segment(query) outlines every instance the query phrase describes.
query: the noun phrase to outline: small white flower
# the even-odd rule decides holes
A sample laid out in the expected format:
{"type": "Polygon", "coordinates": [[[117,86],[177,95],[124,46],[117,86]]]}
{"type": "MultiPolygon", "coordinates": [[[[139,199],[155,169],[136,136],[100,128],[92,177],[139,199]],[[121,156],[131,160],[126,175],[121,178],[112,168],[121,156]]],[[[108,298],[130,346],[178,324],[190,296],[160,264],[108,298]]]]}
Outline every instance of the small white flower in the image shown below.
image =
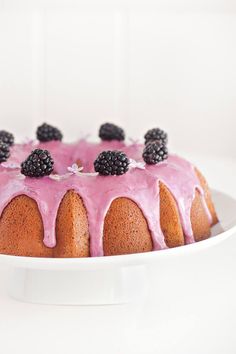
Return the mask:
{"type": "Polygon", "coordinates": [[[12,169],[17,169],[21,168],[20,164],[8,162],[3,162],[1,165],[2,167],[12,169]]]}
{"type": "Polygon", "coordinates": [[[99,174],[97,173],[82,173],[83,167],[78,167],[78,165],[76,164],[71,165],[73,166],[67,167],[67,169],[69,172],[63,175],[53,174],[52,174],[48,177],[50,178],[57,181],[63,180],[68,178],[73,175],[80,176],[96,176],[99,174]]]}
{"type": "Polygon", "coordinates": [[[83,173],[82,170],[83,172],[83,167],[78,167],[78,165],[77,164],[73,164],[72,166],[67,168],[70,173],[73,174],[77,175],[78,176],[96,176],[99,174],[97,173],[83,173]]]}
{"type": "Polygon", "coordinates": [[[145,167],[145,163],[143,162],[138,162],[132,159],[130,159],[129,169],[130,168],[134,168],[143,169],[144,171],[145,167]]]}
{"type": "Polygon", "coordinates": [[[22,142],[23,145],[32,144],[30,145],[35,146],[39,144],[39,141],[36,139],[31,139],[27,137],[25,137],[22,142]]]}
{"type": "Polygon", "coordinates": [[[71,167],[67,167],[67,170],[73,174],[75,174],[80,173],[83,169],[83,167],[78,167],[78,166],[77,164],[73,164],[71,167]]]}

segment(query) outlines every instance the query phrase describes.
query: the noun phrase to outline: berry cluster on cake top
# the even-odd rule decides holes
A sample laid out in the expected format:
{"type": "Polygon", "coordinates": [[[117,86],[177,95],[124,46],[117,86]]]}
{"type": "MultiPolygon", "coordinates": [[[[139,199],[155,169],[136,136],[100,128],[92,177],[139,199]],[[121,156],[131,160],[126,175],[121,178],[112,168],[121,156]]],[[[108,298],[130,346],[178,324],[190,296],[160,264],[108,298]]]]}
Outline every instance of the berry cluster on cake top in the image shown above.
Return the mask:
{"type": "MultiPolygon", "coordinates": [[[[97,174],[104,176],[114,175],[119,176],[125,174],[133,165],[133,161],[120,149],[118,150],[105,150],[99,153],[94,162],[94,169],[97,174]]],[[[142,157],[145,164],[152,165],[158,164],[168,158],[168,150],[167,146],[168,140],[167,133],[159,128],[154,128],[149,130],[148,130],[144,136],[144,147],[142,153],[142,157]]],[[[37,178],[50,175],[54,170],[54,161],[49,151],[44,149],[35,148],[23,162],[22,160],[20,169],[22,174],[28,177],[37,178]]],[[[105,123],[100,126],[99,132],[99,136],[102,141],[107,142],[115,141],[122,142],[125,140],[125,131],[120,127],[111,123],[105,123]]],[[[38,141],[44,143],[54,141],[61,141],[63,137],[62,132],[57,128],[45,123],[44,123],[37,128],[36,135],[38,141]]],[[[6,162],[10,156],[11,152],[11,148],[14,144],[14,135],[4,130],[0,131],[0,163],[6,162]]]]}

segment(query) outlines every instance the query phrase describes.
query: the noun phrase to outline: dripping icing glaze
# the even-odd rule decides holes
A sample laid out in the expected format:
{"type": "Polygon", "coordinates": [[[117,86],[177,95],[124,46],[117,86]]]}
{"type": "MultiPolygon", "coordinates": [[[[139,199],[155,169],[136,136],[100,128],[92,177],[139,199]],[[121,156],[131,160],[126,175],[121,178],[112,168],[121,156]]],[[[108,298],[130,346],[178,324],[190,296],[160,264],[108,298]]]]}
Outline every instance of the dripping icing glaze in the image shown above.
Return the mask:
{"type": "MultiPolygon", "coordinates": [[[[141,209],[147,221],[152,237],[154,251],[167,248],[161,228],[158,216],[160,212],[159,182],[163,182],[171,192],[176,201],[179,211],[182,225],[187,243],[192,243],[194,240],[190,217],[191,206],[197,189],[200,193],[204,207],[211,223],[211,215],[206,204],[203,190],[197,177],[193,166],[185,160],[175,155],[170,155],[168,159],[156,165],[146,165],[145,169],[133,168],[122,176],[98,176],[83,174],[71,174],[67,178],[58,180],[46,177],[40,179],[30,178],[19,179],[19,169],[8,169],[1,166],[0,180],[2,191],[0,198],[0,213],[2,213],[5,207],[14,197],[24,194],[36,201],[43,220],[44,230],[44,244],[48,247],[54,247],[56,243],[55,227],[57,212],[61,201],[68,190],[75,190],[81,197],[87,211],[90,237],[90,256],[103,256],[103,223],[112,201],[119,197],[127,197],[134,201],[141,209]]],[[[80,162],[84,172],[93,172],[93,162],[99,153],[105,150],[111,150],[118,149],[124,151],[128,157],[138,161],[142,161],[142,155],[143,145],[136,143],[129,145],[116,141],[96,143],[91,143],[83,139],[73,144],[66,144],[59,141],[53,141],[36,145],[32,142],[14,145],[11,149],[11,156],[7,162],[12,165],[19,165],[35,147],[49,150],[55,162],[55,173],[64,174],[68,172],[67,168],[75,162],[80,162]]]]}

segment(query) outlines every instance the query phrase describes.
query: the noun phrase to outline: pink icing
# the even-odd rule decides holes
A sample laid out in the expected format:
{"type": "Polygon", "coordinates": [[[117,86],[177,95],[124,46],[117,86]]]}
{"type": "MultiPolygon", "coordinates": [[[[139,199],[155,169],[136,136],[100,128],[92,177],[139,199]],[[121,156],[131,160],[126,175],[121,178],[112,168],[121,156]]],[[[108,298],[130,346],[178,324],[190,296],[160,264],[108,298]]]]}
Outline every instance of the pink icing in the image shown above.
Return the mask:
{"type": "Polygon", "coordinates": [[[177,203],[187,244],[194,242],[190,216],[190,212],[196,189],[200,192],[210,225],[212,220],[205,200],[203,190],[191,164],[178,156],[172,155],[164,162],[154,165],[146,165],[145,169],[131,168],[124,176],[110,176],[106,177],[86,174],[68,174],[67,168],[76,161],[80,160],[85,172],[93,172],[93,162],[99,153],[104,150],[115,149],[123,150],[129,158],[142,162],[142,154],[143,146],[139,144],[126,145],[122,142],[103,142],[96,144],[83,140],[73,144],[66,144],[61,142],[35,143],[31,142],[27,144],[15,145],[11,148],[11,155],[5,166],[17,167],[29,154],[34,148],[43,148],[49,150],[55,162],[55,171],[60,175],[67,173],[67,175],[56,180],[49,177],[44,177],[39,179],[31,178],[24,178],[20,173],[19,168],[12,168],[0,167],[0,182],[2,189],[0,197],[0,214],[12,198],[24,194],[34,199],[37,203],[42,217],[44,228],[44,244],[48,247],[54,247],[56,243],[55,227],[57,212],[61,201],[67,190],[74,190],[81,196],[87,211],[90,236],[90,250],[91,256],[103,256],[103,225],[105,216],[113,200],[119,197],[127,197],[134,201],[141,209],[147,221],[152,237],[154,250],[167,248],[160,224],[159,215],[160,200],[159,195],[159,181],[163,182],[171,192],[177,203]]]}

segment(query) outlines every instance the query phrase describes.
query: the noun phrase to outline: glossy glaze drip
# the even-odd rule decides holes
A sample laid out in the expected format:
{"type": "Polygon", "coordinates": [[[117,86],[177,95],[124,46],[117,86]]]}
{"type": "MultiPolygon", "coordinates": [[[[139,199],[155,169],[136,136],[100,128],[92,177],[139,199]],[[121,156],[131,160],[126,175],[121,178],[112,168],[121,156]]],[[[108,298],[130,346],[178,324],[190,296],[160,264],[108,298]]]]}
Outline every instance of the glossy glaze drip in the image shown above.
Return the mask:
{"type": "Polygon", "coordinates": [[[65,144],[61,142],[53,142],[36,144],[32,142],[27,144],[15,145],[11,151],[11,157],[4,166],[10,166],[11,168],[1,167],[0,180],[2,191],[0,198],[0,214],[13,197],[24,194],[34,199],[37,203],[42,217],[44,228],[44,244],[48,247],[54,247],[56,243],[55,227],[57,213],[61,200],[68,190],[75,190],[82,198],[87,212],[90,236],[90,250],[91,256],[103,256],[103,227],[105,216],[113,200],[120,197],[127,197],[134,201],[141,209],[147,221],[152,237],[154,250],[167,248],[160,225],[159,214],[160,214],[159,181],[163,182],[171,192],[177,204],[187,244],[194,242],[190,216],[191,208],[196,189],[200,192],[205,209],[211,224],[211,215],[206,204],[203,190],[191,164],[178,156],[171,155],[166,161],[154,166],[147,166],[144,170],[137,168],[132,168],[123,176],[111,176],[107,177],[90,175],[81,175],[72,174],[58,180],[45,177],[40,179],[24,178],[20,173],[19,168],[12,168],[20,164],[28,155],[31,151],[37,147],[48,149],[55,160],[55,169],[58,174],[66,174],[68,166],[79,160],[84,168],[84,172],[93,172],[93,162],[100,151],[119,149],[125,151],[128,157],[138,161],[142,159],[141,155],[143,147],[141,144],[132,144],[128,146],[121,142],[104,142],[96,144],[82,140],[74,144],[65,144]]]}

